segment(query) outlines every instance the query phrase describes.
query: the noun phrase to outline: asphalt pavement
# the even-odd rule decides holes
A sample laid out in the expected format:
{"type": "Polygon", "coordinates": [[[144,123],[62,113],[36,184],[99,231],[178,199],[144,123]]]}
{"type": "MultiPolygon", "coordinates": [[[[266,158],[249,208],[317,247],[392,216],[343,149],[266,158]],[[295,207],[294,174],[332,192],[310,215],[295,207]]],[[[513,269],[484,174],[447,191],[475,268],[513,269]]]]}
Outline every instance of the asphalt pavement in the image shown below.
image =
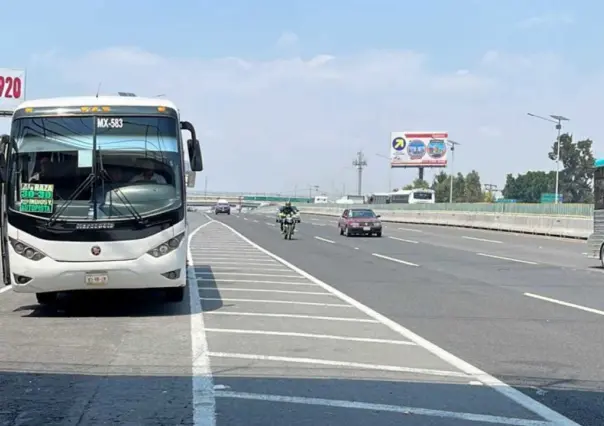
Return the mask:
{"type": "Polygon", "coordinates": [[[474,230],[388,224],[382,238],[344,237],[339,235],[334,218],[303,215],[294,242],[280,239],[274,221],[274,213],[258,213],[219,219],[260,245],[396,322],[507,383],[530,397],[584,425],[604,425],[604,370],[601,359],[604,337],[600,330],[604,314],[604,290],[602,269],[593,267],[598,263],[583,257],[585,242],[474,230]]]}
{"type": "Polygon", "coordinates": [[[318,425],[410,425],[459,426],[496,424],[526,426],[604,424],[602,352],[604,337],[599,328],[604,318],[602,272],[578,261],[584,248],[577,242],[446,228],[389,225],[382,238],[339,237],[333,218],[304,216],[292,241],[282,240],[272,213],[252,213],[215,216],[190,213],[191,233],[189,241],[189,293],[182,303],[164,304],[158,293],[90,293],[86,297],[66,298],[58,310],[38,307],[33,296],[16,294],[8,288],[0,291],[0,425],[318,425]]]}

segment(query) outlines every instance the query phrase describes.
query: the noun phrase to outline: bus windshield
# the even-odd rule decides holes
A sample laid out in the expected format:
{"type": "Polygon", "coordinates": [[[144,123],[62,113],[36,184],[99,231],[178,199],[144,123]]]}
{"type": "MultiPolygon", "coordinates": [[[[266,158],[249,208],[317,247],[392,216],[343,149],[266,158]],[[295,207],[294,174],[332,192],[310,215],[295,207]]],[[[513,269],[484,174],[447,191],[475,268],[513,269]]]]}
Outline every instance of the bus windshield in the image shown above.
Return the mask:
{"type": "Polygon", "coordinates": [[[433,193],[428,191],[416,191],[413,193],[413,197],[414,199],[423,200],[431,200],[433,195],[433,193]]]}
{"type": "Polygon", "coordinates": [[[174,117],[152,116],[95,117],[91,116],[44,117],[20,118],[13,121],[11,133],[17,144],[19,152],[10,178],[9,208],[22,213],[47,218],[59,210],[57,220],[73,220],[90,219],[92,206],[97,207],[93,217],[104,220],[132,218],[134,212],[141,216],[155,214],[182,206],[182,164],[179,123],[174,117]]]}

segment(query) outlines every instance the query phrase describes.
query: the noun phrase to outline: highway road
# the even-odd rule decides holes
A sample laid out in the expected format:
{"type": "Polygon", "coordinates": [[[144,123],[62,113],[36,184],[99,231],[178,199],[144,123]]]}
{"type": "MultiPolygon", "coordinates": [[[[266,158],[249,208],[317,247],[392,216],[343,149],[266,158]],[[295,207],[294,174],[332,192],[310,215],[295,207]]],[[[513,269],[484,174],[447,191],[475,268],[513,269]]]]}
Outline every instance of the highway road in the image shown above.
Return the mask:
{"type": "Polygon", "coordinates": [[[66,299],[59,310],[38,307],[33,296],[15,294],[8,288],[0,290],[0,425],[310,425],[420,425],[442,426],[493,425],[544,426],[548,424],[598,426],[604,425],[604,370],[601,358],[604,334],[599,331],[604,319],[602,272],[581,255],[585,243],[480,231],[389,224],[382,238],[348,238],[339,236],[332,217],[304,216],[293,241],[282,240],[272,213],[260,212],[227,216],[190,215],[192,233],[189,244],[191,290],[182,304],[162,304],[157,293],[91,293],[85,297],[66,299]]]}

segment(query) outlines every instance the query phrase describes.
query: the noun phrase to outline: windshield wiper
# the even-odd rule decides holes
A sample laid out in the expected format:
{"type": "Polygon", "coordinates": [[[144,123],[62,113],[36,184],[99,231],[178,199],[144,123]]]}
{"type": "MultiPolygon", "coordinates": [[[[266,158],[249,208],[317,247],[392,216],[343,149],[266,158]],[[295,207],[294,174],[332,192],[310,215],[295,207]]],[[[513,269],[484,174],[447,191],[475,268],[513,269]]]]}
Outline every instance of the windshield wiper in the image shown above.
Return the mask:
{"type": "MultiPolygon", "coordinates": [[[[134,206],[127,198],[123,193],[119,187],[111,188],[111,191],[115,191],[117,197],[125,206],[138,223],[142,225],[146,225],[146,222],[134,206]]],[[[116,183],[104,167],[102,159],[102,155],[99,149],[98,154],[100,169],[100,175],[111,183],[116,183]]],[[[106,195],[103,190],[104,198],[106,195]]]]}
{"type": "Polygon", "coordinates": [[[94,173],[91,173],[74,191],[64,202],[49,218],[47,223],[47,227],[49,227],[56,223],[57,219],[76,198],[89,186],[98,178],[94,173]]]}

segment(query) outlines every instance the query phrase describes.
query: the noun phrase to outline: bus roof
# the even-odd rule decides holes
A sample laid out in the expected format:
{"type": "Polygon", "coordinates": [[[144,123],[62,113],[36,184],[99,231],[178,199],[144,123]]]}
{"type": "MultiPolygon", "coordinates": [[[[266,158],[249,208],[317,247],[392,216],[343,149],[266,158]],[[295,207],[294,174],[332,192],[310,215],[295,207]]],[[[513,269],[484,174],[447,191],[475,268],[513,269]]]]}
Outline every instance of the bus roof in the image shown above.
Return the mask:
{"type": "Polygon", "coordinates": [[[595,160],[595,167],[604,167],[604,158],[600,159],[595,160]]]}
{"type": "Polygon", "coordinates": [[[61,108],[79,106],[111,106],[156,107],[164,107],[173,109],[178,111],[176,105],[172,102],[168,100],[160,98],[130,97],[132,96],[98,96],[83,96],[79,97],[62,97],[32,100],[21,103],[16,109],[51,107],[61,108]]]}

